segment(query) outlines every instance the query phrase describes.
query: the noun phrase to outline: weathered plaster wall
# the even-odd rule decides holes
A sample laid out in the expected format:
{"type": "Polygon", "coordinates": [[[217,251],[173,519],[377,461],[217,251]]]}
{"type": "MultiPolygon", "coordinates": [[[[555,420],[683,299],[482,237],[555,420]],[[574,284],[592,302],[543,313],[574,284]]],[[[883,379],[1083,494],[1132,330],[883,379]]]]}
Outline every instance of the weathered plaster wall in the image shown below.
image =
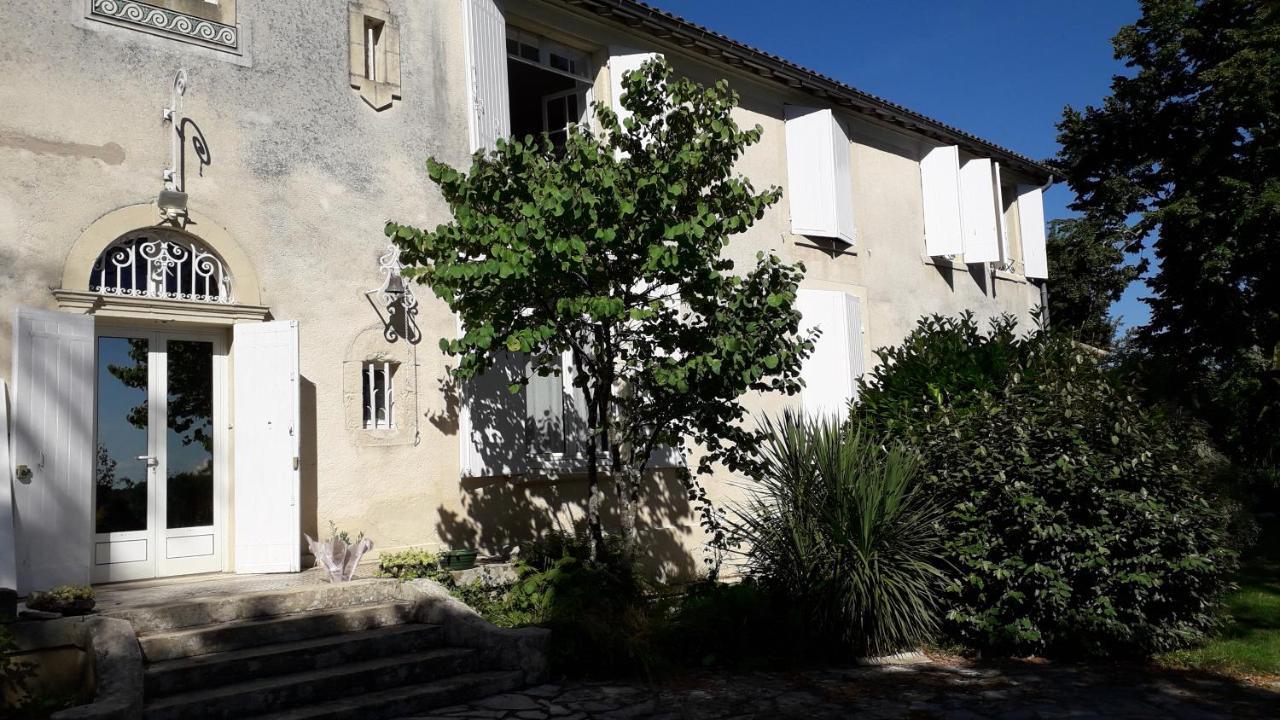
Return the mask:
{"type": "MultiPolygon", "coordinates": [[[[343,0],[278,0],[238,4],[245,55],[238,57],[84,19],[81,3],[7,0],[0,13],[0,264],[0,376],[10,376],[12,312],[17,304],[51,307],[74,241],[101,215],[155,198],[169,149],[160,117],[176,69],[187,67],[191,83],[183,107],[209,141],[214,162],[200,174],[189,164],[190,205],[232,235],[258,274],[262,301],[277,319],[298,319],[302,327],[304,531],[324,530],[329,522],[369,533],[381,550],[412,545],[472,545],[498,550],[538,531],[570,526],[582,518],[583,484],[497,480],[459,481],[456,395],[447,382],[436,338],[456,332],[454,318],[423,288],[419,321],[424,340],[413,353],[400,346],[391,351],[418,388],[414,411],[395,441],[371,442],[350,422],[349,361],[377,351],[377,318],[364,293],[380,284],[376,260],[386,244],[381,229],[387,218],[429,227],[447,220],[447,211],[424,173],[423,161],[429,154],[461,166],[468,152],[464,54],[460,5],[456,0],[390,1],[401,22],[402,99],[382,113],[369,108],[347,82],[347,3],[343,0]]],[[[924,263],[917,140],[864,120],[852,120],[855,206],[859,239],[853,249],[833,253],[790,233],[786,197],[727,251],[745,267],[762,248],[807,264],[809,286],[844,289],[864,299],[867,350],[899,341],[921,314],[972,309],[982,318],[1009,311],[1025,319],[1039,297],[1034,286],[924,263]]],[[[507,1],[512,20],[593,44],[601,66],[610,45],[662,50],[681,72],[707,83],[725,75],[742,95],[739,120],[765,127],[764,141],[750,150],[740,166],[757,186],[786,185],[783,102],[813,105],[816,101],[584,17],[550,9],[537,0],[507,1]]],[[[669,477],[655,486],[643,523],[659,569],[685,575],[700,568],[697,521],[677,485],[669,477]]],[[[781,398],[752,398],[751,406],[766,412],[782,407],[781,398]]],[[[707,483],[722,498],[726,477],[707,483]]]]}

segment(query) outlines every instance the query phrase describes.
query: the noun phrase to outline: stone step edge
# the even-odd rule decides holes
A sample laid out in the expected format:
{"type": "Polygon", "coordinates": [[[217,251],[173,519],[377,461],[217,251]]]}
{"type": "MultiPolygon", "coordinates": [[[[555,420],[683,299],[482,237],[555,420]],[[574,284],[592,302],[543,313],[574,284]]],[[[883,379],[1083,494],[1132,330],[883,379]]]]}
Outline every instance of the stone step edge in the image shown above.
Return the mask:
{"type": "Polygon", "coordinates": [[[475,649],[447,647],[420,652],[398,655],[343,665],[322,670],[306,670],[288,674],[239,682],[201,690],[159,698],[145,704],[145,711],[158,711],[198,703],[204,703],[247,694],[305,683],[313,683],[342,678],[359,672],[374,671],[385,668],[452,657],[461,658],[477,654],[475,649]]]}
{"type": "Polygon", "coordinates": [[[138,642],[146,661],[155,662],[203,655],[368,630],[414,622],[412,603],[376,603],[318,612],[308,612],[224,623],[214,623],[138,635],[138,642]]]}
{"type": "Polygon", "coordinates": [[[303,651],[323,651],[329,648],[361,641],[374,642],[395,636],[419,634],[436,636],[437,645],[443,642],[443,632],[439,625],[408,623],[363,630],[344,632],[332,635],[217,652],[207,654],[161,660],[145,663],[144,674],[148,682],[169,674],[193,671],[224,664],[235,663],[303,651]]]}
{"type": "MultiPolygon", "coordinates": [[[[140,643],[160,638],[175,638],[190,637],[220,629],[232,629],[262,627],[278,624],[295,622],[305,618],[336,617],[354,613],[389,608],[398,608],[407,613],[406,617],[411,617],[412,603],[389,601],[376,601],[327,609],[303,611],[293,613],[264,616],[221,622],[213,622],[174,628],[136,632],[140,643]]],[[[344,632],[339,630],[335,635],[344,632]]]]}
{"type": "MultiPolygon", "coordinates": [[[[400,702],[412,701],[418,698],[432,703],[431,707],[442,707],[455,704],[464,699],[478,699],[481,695],[468,693],[474,689],[481,689],[484,695],[512,691],[524,685],[521,671],[499,670],[466,673],[434,681],[367,693],[274,713],[254,716],[250,720],[307,720],[318,717],[357,717],[369,720],[392,716],[381,714],[377,707],[400,702]]],[[[391,709],[395,715],[410,713],[415,715],[429,713],[430,707],[416,706],[412,709],[391,709]]]]}
{"type": "Polygon", "coordinates": [[[337,584],[328,584],[262,591],[228,596],[207,596],[104,611],[103,616],[128,620],[138,633],[149,633],[207,624],[223,623],[339,608],[371,603],[392,601],[399,598],[398,580],[384,578],[368,578],[337,584]]]}

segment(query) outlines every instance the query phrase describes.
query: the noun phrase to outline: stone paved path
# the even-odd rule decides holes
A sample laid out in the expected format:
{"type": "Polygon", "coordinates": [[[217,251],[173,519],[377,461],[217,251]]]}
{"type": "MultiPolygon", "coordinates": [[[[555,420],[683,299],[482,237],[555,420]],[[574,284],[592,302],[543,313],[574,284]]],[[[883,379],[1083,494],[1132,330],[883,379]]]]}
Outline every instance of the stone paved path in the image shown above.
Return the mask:
{"type": "Polygon", "coordinates": [[[1029,720],[1060,718],[1127,718],[1161,720],[1201,718],[1280,718],[1280,687],[1265,690],[1220,679],[1110,667],[1087,668],[1019,663],[995,666],[946,665],[930,662],[924,664],[773,673],[707,674],[658,684],[579,682],[547,685],[440,710],[407,720],[611,720],[642,718],[652,720],[735,720],[751,718],[804,718],[808,720],[848,718],[928,720],[938,718],[958,719],[1029,720]]]}

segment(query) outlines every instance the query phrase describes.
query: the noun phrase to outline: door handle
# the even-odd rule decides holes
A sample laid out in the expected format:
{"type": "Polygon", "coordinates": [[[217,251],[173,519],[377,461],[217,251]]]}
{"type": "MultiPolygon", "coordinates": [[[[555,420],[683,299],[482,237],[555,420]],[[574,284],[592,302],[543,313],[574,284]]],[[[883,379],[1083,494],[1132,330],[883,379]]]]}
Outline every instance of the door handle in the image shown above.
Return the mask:
{"type": "Polygon", "coordinates": [[[33,472],[29,466],[25,464],[18,464],[15,469],[16,471],[16,479],[20,482],[26,483],[31,481],[33,477],[33,472]]]}
{"type": "Polygon", "coordinates": [[[144,460],[148,468],[155,467],[158,465],[158,458],[155,456],[141,455],[136,458],[142,460],[144,460]]]}

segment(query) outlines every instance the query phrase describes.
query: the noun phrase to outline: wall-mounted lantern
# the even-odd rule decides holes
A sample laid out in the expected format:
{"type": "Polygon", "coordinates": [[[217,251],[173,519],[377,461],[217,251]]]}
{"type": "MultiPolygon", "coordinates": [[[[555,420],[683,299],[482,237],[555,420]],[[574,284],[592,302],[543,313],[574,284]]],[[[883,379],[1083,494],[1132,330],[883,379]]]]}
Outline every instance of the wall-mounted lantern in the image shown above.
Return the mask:
{"type": "Polygon", "coordinates": [[[393,242],[379,259],[379,272],[383,274],[384,279],[381,287],[365,293],[375,305],[383,322],[385,339],[390,343],[402,338],[411,344],[417,344],[422,337],[416,323],[416,316],[418,312],[418,300],[404,280],[399,250],[393,242]],[[385,311],[385,317],[381,314],[385,311]]]}

